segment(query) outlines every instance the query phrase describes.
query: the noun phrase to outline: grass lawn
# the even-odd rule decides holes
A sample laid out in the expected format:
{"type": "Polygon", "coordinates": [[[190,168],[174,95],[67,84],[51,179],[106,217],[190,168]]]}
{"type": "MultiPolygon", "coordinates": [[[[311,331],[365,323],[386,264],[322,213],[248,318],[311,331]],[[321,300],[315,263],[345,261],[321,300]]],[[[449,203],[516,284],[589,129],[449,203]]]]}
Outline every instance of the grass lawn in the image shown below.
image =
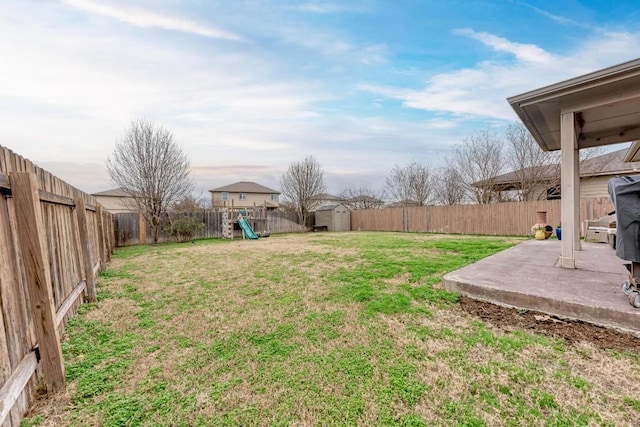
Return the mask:
{"type": "Polygon", "coordinates": [[[457,295],[441,289],[441,275],[516,244],[519,239],[418,234],[350,232],[279,235],[257,241],[199,241],[193,244],[130,247],[118,250],[98,282],[99,303],[83,306],[80,313],[68,324],[63,345],[68,383],[67,392],[40,401],[23,424],[50,426],[342,425],[459,426],[588,425],[637,425],[640,415],[639,355],[600,350],[586,343],[571,347],[563,341],[517,329],[505,329],[486,324],[458,308],[457,295]]]}

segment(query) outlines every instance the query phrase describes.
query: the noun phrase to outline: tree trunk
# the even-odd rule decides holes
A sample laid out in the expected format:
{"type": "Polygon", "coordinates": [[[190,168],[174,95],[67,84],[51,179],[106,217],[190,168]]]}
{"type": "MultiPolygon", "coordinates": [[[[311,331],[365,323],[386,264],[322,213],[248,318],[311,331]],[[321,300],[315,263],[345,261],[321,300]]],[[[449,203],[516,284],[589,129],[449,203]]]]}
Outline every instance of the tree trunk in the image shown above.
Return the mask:
{"type": "Polygon", "coordinates": [[[159,231],[160,222],[159,218],[155,217],[153,217],[151,223],[151,228],[153,239],[153,245],[156,245],[158,241],[158,237],[159,231]]]}

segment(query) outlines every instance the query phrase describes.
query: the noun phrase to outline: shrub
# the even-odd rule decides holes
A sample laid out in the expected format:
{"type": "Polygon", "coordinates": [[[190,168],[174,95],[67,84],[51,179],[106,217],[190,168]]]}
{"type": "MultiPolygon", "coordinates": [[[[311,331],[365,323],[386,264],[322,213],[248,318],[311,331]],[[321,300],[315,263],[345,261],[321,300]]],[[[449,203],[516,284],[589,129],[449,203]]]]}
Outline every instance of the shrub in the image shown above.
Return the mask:
{"type": "Polygon", "coordinates": [[[175,238],[179,242],[184,242],[193,239],[197,231],[203,230],[205,226],[199,219],[194,217],[183,216],[173,220],[164,227],[164,231],[175,238]]]}

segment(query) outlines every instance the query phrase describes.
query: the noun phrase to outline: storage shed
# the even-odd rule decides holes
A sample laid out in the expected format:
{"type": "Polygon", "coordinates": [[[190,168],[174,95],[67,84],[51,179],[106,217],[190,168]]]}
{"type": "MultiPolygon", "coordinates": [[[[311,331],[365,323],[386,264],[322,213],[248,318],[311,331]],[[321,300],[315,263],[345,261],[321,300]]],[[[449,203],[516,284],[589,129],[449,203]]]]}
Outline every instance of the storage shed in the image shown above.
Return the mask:
{"type": "Polygon", "coordinates": [[[314,231],[324,230],[327,231],[351,231],[350,218],[350,210],[345,206],[341,204],[324,205],[315,211],[315,222],[314,231]]]}

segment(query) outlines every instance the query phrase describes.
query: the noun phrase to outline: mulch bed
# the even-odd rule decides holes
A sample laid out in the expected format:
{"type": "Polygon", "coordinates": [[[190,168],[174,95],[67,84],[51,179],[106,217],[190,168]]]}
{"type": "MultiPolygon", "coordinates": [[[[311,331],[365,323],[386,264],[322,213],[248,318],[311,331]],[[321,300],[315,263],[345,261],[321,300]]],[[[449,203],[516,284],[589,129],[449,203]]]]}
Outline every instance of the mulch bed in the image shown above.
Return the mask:
{"type": "Polygon", "coordinates": [[[628,351],[640,354],[640,337],[627,333],[576,320],[563,319],[534,311],[527,311],[504,307],[489,303],[475,300],[467,297],[462,297],[459,302],[462,309],[467,312],[480,318],[485,321],[503,329],[519,328],[533,332],[563,339],[570,344],[576,344],[585,341],[600,349],[612,349],[620,351],[628,351]]]}

